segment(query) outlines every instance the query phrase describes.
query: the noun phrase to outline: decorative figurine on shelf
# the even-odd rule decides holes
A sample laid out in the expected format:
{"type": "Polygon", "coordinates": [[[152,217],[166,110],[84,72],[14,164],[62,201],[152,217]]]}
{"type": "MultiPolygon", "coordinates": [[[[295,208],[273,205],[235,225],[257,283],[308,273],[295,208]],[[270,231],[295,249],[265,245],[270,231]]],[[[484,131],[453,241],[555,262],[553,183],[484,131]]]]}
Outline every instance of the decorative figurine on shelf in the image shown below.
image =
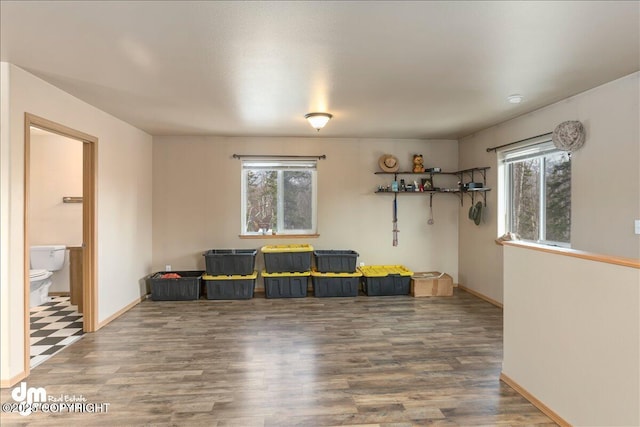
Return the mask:
{"type": "Polygon", "coordinates": [[[421,173],[425,172],[423,156],[420,154],[414,154],[413,159],[413,172],[416,173],[421,173]]]}

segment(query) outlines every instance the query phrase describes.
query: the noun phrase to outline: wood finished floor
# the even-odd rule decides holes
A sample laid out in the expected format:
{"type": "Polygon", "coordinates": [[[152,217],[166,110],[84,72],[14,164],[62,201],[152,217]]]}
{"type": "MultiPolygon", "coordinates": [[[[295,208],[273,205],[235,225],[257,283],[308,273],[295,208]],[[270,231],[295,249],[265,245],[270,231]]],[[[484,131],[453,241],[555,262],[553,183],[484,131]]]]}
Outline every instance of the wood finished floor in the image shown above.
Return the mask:
{"type": "MultiPolygon", "coordinates": [[[[498,380],[502,357],[502,310],[456,288],[454,296],[433,298],[391,297],[272,299],[257,298],[241,301],[143,302],[98,332],[88,335],[31,371],[27,386],[45,388],[49,396],[81,395],[91,403],[110,403],[107,414],[35,414],[25,417],[15,414],[2,414],[2,425],[57,425],[260,426],[332,426],[336,425],[403,426],[556,425],[508,386],[498,380]]],[[[1,390],[2,403],[12,401],[9,388],[1,390]]]]}

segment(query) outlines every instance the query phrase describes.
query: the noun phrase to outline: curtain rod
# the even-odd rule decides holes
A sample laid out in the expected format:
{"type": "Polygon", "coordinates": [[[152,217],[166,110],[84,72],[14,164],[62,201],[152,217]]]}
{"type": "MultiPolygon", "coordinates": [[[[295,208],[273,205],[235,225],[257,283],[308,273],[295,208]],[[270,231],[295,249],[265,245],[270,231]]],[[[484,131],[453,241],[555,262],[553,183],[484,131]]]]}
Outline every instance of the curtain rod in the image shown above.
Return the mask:
{"type": "Polygon", "coordinates": [[[326,159],[326,155],[312,155],[308,156],[300,155],[249,155],[233,154],[233,158],[241,159],[242,158],[272,158],[276,159],[289,158],[305,158],[310,159],[308,158],[326,159]]]}
{"type": "Polygon", "coordinates": [[[516,141],[505,144],[499,146],[487,148],[486,151],[488,152],[495,151],[502,148],[520,143],[528,141],[534,139],[546,136],[552,135],[553,132],[549,132],[547,133],[546,133],[531,137],[516,141]]]}

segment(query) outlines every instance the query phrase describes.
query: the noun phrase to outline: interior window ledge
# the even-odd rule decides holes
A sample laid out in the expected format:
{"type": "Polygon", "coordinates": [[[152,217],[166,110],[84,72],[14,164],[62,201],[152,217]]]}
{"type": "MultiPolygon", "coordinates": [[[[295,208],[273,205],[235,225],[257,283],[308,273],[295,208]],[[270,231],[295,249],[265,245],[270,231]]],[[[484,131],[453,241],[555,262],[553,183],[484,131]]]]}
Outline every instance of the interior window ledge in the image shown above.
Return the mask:
{"type": "Polygon", "coordinates": [[[539,244],[530,242],[520,241],[503,241],[496,239],[495,241],[497,245],[519,247],[534,250],[566,256],[590,260],[640,269],[640,260],[636,259],[599,254],[573,249],[539,244]]]}
{"type": "Polygon", "coordinates": [[[318,234],[261,234],[256,235],[239,235],[239,239],[278,239],[299,238],[318,238],[321,236],[318,234]]]}

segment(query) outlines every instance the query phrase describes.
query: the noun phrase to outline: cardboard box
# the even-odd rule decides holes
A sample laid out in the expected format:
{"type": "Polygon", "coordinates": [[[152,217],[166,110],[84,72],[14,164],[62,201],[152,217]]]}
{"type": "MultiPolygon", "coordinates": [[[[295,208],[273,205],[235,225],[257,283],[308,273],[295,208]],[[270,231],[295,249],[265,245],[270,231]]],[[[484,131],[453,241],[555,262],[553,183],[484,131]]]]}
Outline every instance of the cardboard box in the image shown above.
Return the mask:
{"type": "Polygon", "coordinates": [[[452,277],[445,273],[435,272],[417,272],[413,274],[411,282],[411,295],[415,297],[432,296],[453,296],[453,282],[452,277]]]}

